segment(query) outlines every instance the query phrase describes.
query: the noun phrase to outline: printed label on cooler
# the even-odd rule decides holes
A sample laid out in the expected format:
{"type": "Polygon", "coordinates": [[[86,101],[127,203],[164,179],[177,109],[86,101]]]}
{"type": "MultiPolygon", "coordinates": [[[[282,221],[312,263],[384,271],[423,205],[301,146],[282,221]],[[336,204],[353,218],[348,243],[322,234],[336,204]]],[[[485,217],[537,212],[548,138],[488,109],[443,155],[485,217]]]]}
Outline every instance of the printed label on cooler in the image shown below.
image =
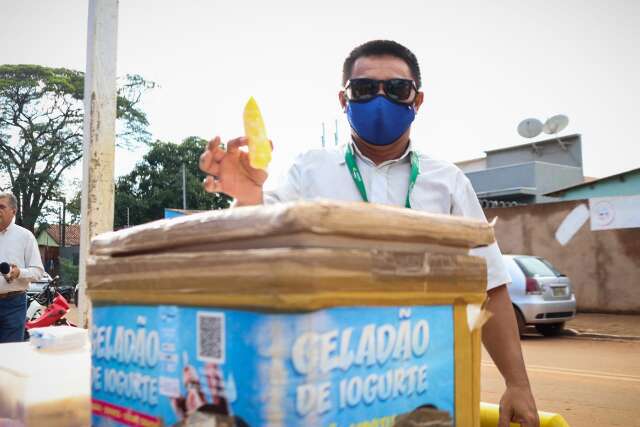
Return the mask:
{"type": "Polygon", "coordinates": [[[453,311],[451,306],[403,307],[341,307],[306,313],[279,314],[184,306],[120,306],[94,306],[92,333],[92,393],[94,426],[184,426],[213,419],[217,426],[307,426],[348,427],[360,425],[392,426],[394,417],[421,407],[431,407],[445,425],[454,425],[454,364],[453,311]]]}

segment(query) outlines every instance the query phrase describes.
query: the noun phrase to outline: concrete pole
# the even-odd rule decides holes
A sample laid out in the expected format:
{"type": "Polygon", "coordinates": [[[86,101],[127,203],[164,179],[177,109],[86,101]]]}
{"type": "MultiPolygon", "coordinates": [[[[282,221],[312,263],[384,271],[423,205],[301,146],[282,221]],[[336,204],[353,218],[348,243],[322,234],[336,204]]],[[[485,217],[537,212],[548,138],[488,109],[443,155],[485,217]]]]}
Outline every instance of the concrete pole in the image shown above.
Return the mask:
{"type": "Polygon", "coordinates": [[[85,327],[89,326],[90,305],[86,297],[86,265],[89,254],[90,241],[96,235],[113,229],[114,209],[114,169],[116,102],[116,71],[118,0],[89,0],[87,42],[87,62],[85,74],[84,99],[84,144],[81,210],[81,228],[79,286],[80,303],[79,310],[79,325],[85,327]]]}
{"type": "Polygon", "coordinates": [[[183,210],[187,210],[186,193],[186,172],[185,165],[183,162],[182,167],[182,185],[183,205],[183,210]]]}

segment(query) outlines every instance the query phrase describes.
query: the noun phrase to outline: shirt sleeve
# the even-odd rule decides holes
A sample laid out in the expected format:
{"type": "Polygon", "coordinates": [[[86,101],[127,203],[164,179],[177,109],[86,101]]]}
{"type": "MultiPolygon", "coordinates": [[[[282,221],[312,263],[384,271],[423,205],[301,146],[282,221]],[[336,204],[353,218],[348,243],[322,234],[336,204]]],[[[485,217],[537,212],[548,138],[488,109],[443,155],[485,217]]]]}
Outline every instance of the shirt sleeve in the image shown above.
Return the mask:
{"type": "MultiPolygon", "coordinates": [[[[459,171],[458,174],[452,202],[452,214],[458,216],[480,219],[486,222],[486,218],[478,200],[475,191],[470,182],[463,172],[459,171]]],[[[479,256],[485,258],[487,266],[487,290],[489,290],[511,282],[511,279],[507,271],[497,241],[485,247],[470,249],[469,254],[473,256],[479,256]]]]}
{"type": "Polygon", "coordinates": [[[44,275],[44,269],[38,248],[37,242],[33,236],[28,234],[29,241],[25,246],[25,250],[24,267],[20,267],[20,274],[19,279],[22,281],[31,282],[39,280],[44,275]]]}
{"type": "Polygon", "coordinates": [[[280,185],[275,190],[267,191],[266,190],[263,196],[264,204],[272,204],[298,200],[302,198],[302,194],[301,171],[303,163],[303,155],[299,155],[295,160],[285,176],[281,181],[280,185]]]}

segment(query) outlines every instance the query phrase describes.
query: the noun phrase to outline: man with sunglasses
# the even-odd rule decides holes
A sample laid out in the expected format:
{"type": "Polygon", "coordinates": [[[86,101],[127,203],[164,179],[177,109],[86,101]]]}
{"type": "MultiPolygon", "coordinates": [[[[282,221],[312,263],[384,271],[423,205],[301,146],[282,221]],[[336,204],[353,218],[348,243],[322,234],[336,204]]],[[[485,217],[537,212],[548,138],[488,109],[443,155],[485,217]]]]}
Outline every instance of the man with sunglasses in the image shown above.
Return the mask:
{"type": "Polygon", "coordinates": [[[44,272],[42,263],[36,240],[32,233],[26,229],[15,224],[14,220],[17,209],[17,199],[11,192],[0,192],[0,263],[5,263],[9,265],[8,271],[0,275],[0,343],[24,341],[26,314],[26,291],[30,282],[39,280],[44,272]]]}
{"type": "MultiPolygon", "coordinates": [[[[435,213],[486,219],[471,184],[464,174],[454,165],[419,154],[414,148],[410,139],[411,125],[424,99],[418,62],[414,54],[403,46],[393,41],[375,40],[354,48],[343,64],[343,88],[337,96],[351,126],[351,141],[343,147],[310,151],[299,156],[291,167],[285,184],[273,192],[263,192],[262,186],[267,177],[267,173],[250,167],[247,153],[239,148],[248,144],[246,137],[228,141],[226,151],[221,149],[221,139],[217,137],[211,141],[200,159],[200,168],[208,174],[204,184],[208,192],[223,192],[235,198],[237,206],[316,198],[372,202],[400,206],[435,213]]],[[[510,281],[496,243],[488,247],[471,250],[472,254],[485,257],[488,271],[488,310],[494,314],[483,328],[483,342],[506,381],[506,390],[501,400],[500,427],[508,427],[510,421],[520,422],[523,427],[538,427],[538,417],[523,360],[515,317],[506,285],[510,281]]]]}

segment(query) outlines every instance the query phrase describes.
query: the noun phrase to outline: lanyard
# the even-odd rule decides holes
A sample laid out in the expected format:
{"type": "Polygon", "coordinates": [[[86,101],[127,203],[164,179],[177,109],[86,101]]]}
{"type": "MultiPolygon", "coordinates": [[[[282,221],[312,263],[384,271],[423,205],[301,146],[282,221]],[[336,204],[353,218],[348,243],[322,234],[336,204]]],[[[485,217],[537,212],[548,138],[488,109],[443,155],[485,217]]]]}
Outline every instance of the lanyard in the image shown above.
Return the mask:
{"type": "MultiPolygon", "coordinates": [[[[345,159],[351,175],[355,184],[359,191],[363,201],[368,202],[365,186],[354,156],[352,150],[351,144],[350,143],[345,151],[345,159]]],[[[413,151],[410,153],[411,169],[405,207],[407,208],[411,208],[410,200],[410,196],[420,171],[419,168],[419,156],[413,151]]]]}

